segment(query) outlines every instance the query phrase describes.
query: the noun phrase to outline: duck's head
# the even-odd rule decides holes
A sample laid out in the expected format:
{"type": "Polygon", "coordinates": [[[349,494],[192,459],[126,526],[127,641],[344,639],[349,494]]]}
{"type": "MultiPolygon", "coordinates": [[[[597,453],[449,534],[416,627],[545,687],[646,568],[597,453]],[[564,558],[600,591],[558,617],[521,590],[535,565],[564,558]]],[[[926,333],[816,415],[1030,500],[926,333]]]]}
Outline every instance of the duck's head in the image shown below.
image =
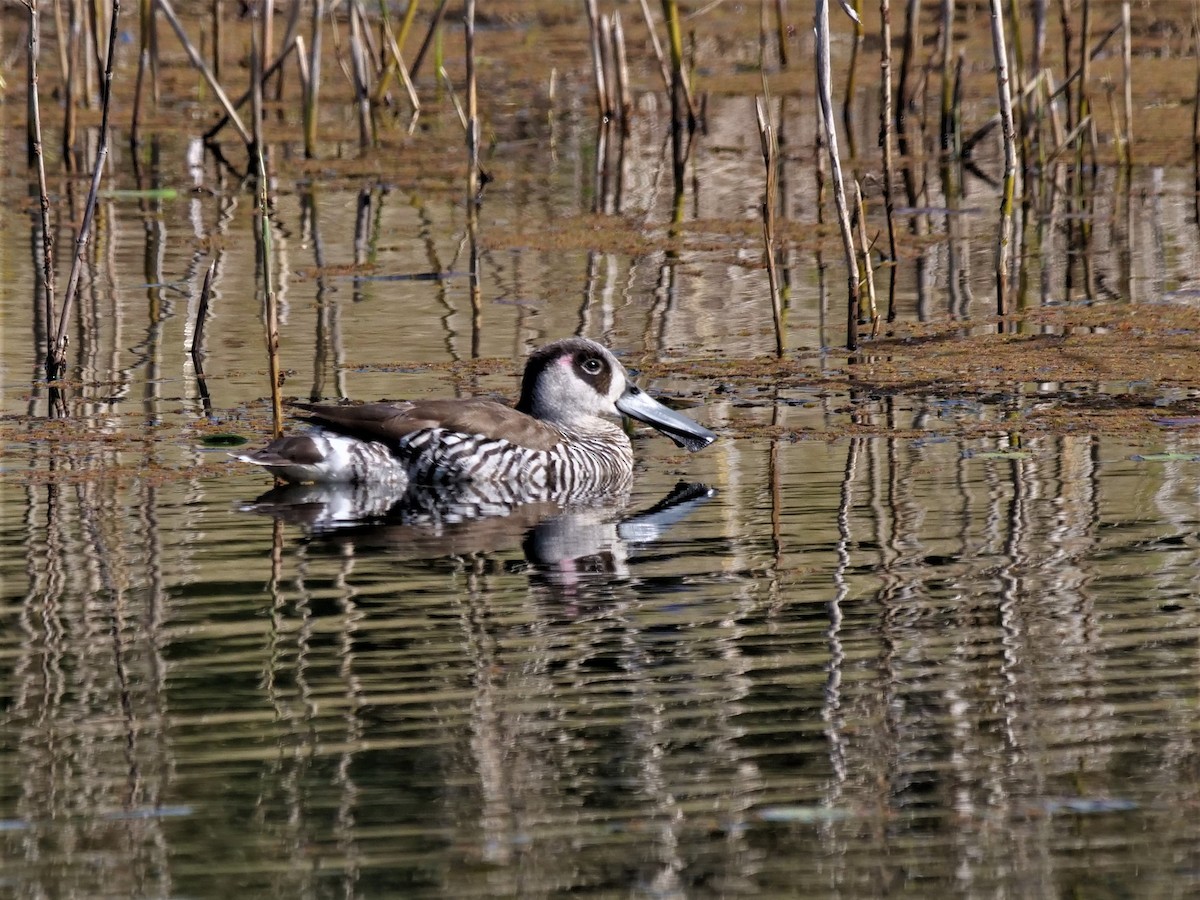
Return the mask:
{"type": "Polygon", "coordinates": [[[621,364],[612,353],[600,344],[585,338],[569,338],[544,346],[531,354],[524,372],[518,410],[540,420],[568,426],[594,416],[615,416],[623,414],[649,425],[689,451],[699,451],[716,440],[716,434],[684,415],[655,400],[634,384],[621,364]]]}

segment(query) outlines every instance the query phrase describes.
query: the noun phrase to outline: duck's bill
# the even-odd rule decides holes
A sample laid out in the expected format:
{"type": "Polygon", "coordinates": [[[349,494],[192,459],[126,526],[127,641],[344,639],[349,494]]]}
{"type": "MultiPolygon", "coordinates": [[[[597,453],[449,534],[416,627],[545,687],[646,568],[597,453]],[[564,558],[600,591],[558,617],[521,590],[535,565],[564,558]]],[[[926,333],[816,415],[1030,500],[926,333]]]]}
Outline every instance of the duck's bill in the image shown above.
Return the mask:
{"type": "Polygon", "coordinates": [[[635,386],[631,384],[615,404],[619,411],[652,427],[675,442],[679,446],[693,452],[703,449],[716,440],[716,434],[688,417],[660,403],[635,386]]]}

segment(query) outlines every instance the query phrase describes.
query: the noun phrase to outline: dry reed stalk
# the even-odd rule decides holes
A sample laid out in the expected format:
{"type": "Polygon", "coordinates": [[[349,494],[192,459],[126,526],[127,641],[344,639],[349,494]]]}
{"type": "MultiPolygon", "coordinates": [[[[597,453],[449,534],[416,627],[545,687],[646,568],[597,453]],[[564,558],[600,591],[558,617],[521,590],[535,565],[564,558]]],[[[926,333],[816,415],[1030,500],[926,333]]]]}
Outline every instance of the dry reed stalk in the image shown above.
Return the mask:
{"type": "Polygon", "coordinates": [[[1048,165],[1054,162],[1065,153],[1075,147],[1086,129],[1090,127],[1092,121],[1090,116],[1075,125],[1072,129],[1052,151],[1047,157],[1046,164],[1048,165]]]}
{"type": "MultiPolygon", "coordinates": [[[[851,158],[857,157],[854,141],[853,113],[857,90],[857,66],[864,35],[864,28],[861,21],[861,0],[853,0],[854,23],[848,71],[842,108],[842,119],[850,149],[851,158]]],[[[846,0],[842,0],[844,6],[846,0]]]]}
{"type": "Polygon", "coordinates": [[[775,19],[777,43],[777,50],[781,69],[787,69],[789,61],[786,41],[787,37],[786,18],[786,0],[775,0],[775,19]]]}
{"type": "Polygon", "coordinates": [[[777,183],[777,146],[775,132],[761,97],[755,97],[755,108],[761,148],[766,174],[761,212],[763,227],[764,257],[767,270],[777,357],[783,358],[785,351],[784,325],[778,273],[776,263],[776,249],[775,218],[777,183]]]}
{"type": "Polygon", "coordinates": [[[1009,14],[1010,24],[1012,64],[1010,68],[1010,80],[1016,87],[1016,93],[1021,94],[1026,77],[1024,43],[1021,30],[1022,15],[1019,6],[1019,0],[1009,0],[1009,14]]]}
{"type": "Polygon", "coordinates": [[[1033,0],[1032,4],[1033,34],[1033,45],[1030,71],[1035,74],[1042,72],[1045,51],[1046,33],[1046,14],[1047,0],[1033,0]]]}
{"type": "Polygon", "coordinates": [[[311,159],[316,157],[317,119],[317,110],[320,86],[322,37],[325,0],[313,0],[311,20],[311,42],[303,106],[303,124],[305,157],[311,159]]]}
{"type": "Polygon", "coordinates": [[[383,34],[382,38],[384,50],[389,58],[377,82],[372,98],[374,103],[380,104],[390,88],[391,80],[398,72],[414,112],[414,118],[420,111],[420,102],[401,51],[401,47],[417,5],[416,0],[409,3],[399,38],[394,33],[387,10],[387,0],[380,0],[380,15],[383,34]]]}
{"type": "Polygon", "coordinates": [[[102,71],[104,67],[102,51],[99,42],[99,32],[102,25],[100,21],[95,0],[80,0],[85,4],[86,15],[82,17],[82,41],[87,50],[83,55],[83,81],[82,102],[84,109],[90,109],[95,88],[95,78],[97,70],[102,71]]]}
{"type": "Polygon", "coordinates": [[[1072,40],[1073,34],[1071,18],[1071,0],[1059,0],[1059,9],[1060,27],[1062,38],[1062,55],[1064,70],[1064,82],[1061,88],[1065,93],[1067,98],[1066,106],[1067,116],[1064,126],[1068,128],[1073,128],[1075,124],[1075,105],[1072,94],[1073,79],[1071,78],[1072,54],[1072,40]]]}
{"type": "MultiPolygon", "coordinates": [[[[1200,53],[1197,58],[1195,87],[1193,101],[1192,137],[1193,145],[1194,212],[1196,224],[1200,227],[1200,53]]],[[[1200,11],[1193,7],[1193,42],[1200,42],[1200,11]]]]}
{"type": "Polygon", "coordinates": [[[466,137],[468,156],[468,206],[473,207],[478,206],[480,199],[480,189],[479,146],[480,130],[478,116],[478,106],[475,49],[475,22],[476,0],[464,0],[464,26],[467,109],[466,137]]]}
{"type": "MultiPolygon", "coordinates": [[[[388,88],[389,72],[398,72],[405,89],[413,110],[413,123],[420,112],[421,106],[419,98],[405,62],[401,53],[401,43],[393,34],[388,20],[384,18],[384,46],[390,57],[388,65],[376,86],[374,97],[376,103],[381,102],[384,94],[388,88]]],[[[415,2],[409,5],[415,6],[415,2]]]]}
{"type": "MultiPolygon", "coordinates": [[[[263,61],[270,57],[273,51],[274,43],[274,0],[258,0],[261,5],[262,27],[262,36],[259,51],[259,75],[261,80],[263,61]]],[[[265,90],[265,81],[260,85],[260,90],[265,90]]]]}
{"type": "Polygon", "coordinates": [[[1124,164],[1128,167],[1132,165],[1133,124],[1132,62],[1131,10],[1129,0],[1125,0],[1122,4],[1122,21],[1123,43],[1122,49],[1124,102],[1124,164]]]}
{"type": "Polygon", "coordinates": [[[913,95],[908,86],[910,74],[919,39],[920,25],[920,0],[908,0],[906,7],[905,28],[897,88],[895,111],[895,125],[897,133],[903,137],[905,133],[905,123],[913,95]]]}
{"type": "MultiPolygon", "coordinates": [[[[409,72],[411,78],[415,81],[426,54],[433,44],[449,0],[441,0],[432,17],[427,31],[409,72]]],[[[404,34],[402,33],[400,42],[403,42],[404,34]]]]}
{"type": "Polygon", "coordinates": [[[896,276],[897,254],[893,199],[894,169],[892,123],[892,82],[890,0],[880,0],[881,42],[880,127],[880,145],[882,150],[883,188],[891,270],[889,282],[888,322],[894,321],[896,316],[896,276]]]}
{"type": "Polygon", "coordinates": [[[941,97],[939,140],[941,149],[944,153],[950,151],[953,146],[953,136],[957,128],[957,110],[954,103],[953,25],[954,15],[954,0],[941,0],[941,34],[942,38],[941,97]]]}
{"type": "Polygon", "coordinates": [[[629,74],[624,33],[619,12],[614,12],[611,21],[611,42],[616,91],[616,108],[622,130],[628,131],[632,108],[632,97],[629,85],[629,74]]]}
{"type": "Polygon", "coordinates": [[[1062,145],[1065,137],[1062,120],[1055,100],[1058,90],[1054,83],[1052,70],[1043,69],[1042,74],[1044,83],[1042,107],[1047,111],[1051,126],[1051,133],[1055,148],[1062,145]]]}
{"type": "Polygon", "coordinates": [[[361,0],[351,0],[348,12],[350,24],[350,49],[356,105],[358,112],[360,148],[369,148],[374,142],[368,74],[367,51],[364,46],[364,14],[361,9],[361,0]]]}
{"type": "Polygon", "coordinates": [[[139,122],[142,117],[142,90],[145,83],[146,70],[150,68],[150,36],[154,26],[154,0],[138,0],[138,71],[133,80],[133,113],[130,124],[130,144],[138,145],[139,122]]]}
{"type": "Polygon", "coordinates": [[[289,11],[288,20],[279,51],[270,66],[265,69],[263,74],[264,90],[268,79],[275,75],[274,98],[276,102],[282,102],[284,91],[284,81],[282,69],[282,63],[287,57],[295,46],[295,39],[298,32],[302,7],[302,3],[291,3],[289,11]]]}
{"type": "Polygon", "coordinates": [[[859,239],[864,269],[868,317],[872,326],[871,337],[877,336],[880,317],[878,311],[873,269],[870,258],[871,250],[871,243],[868,237],[866,227],[866,212],[859,183],[856,179],[854,183],[857,212],[859,239]]]}
{"type": "MultiPolygon", "coordinates": [[[[1052,108],[1055,100],[1065,95],[1068,112],[1067,122],[1072,122],[1070,97],[1072,96],[1070,89],[1072,84],[1082,76],[1082,69],[1076,68],[1068,76],[1064,83],[1055,87],[1051,73],[1045,70],[1038,76],[1049,86],[1049,92],[1042,102],[1051,104],[1052,108]]],[[[975,144],[1002,123],[999,111],[982,124],[967,138],[963,141],[963,154],[969,157],[975,144]]],[[[1094,61],[1100,54],[1106,45],[1122,28],[1122,24],[1118,21],[1091,49],[1089,56],[1094,61]]],[[[1027,103],[1029,98],[1038,86],[1038,78],[1025,84],[1020,100],[1022,104],[1027,103]]],[[[1061,119],[1055,117],[1057,130],[1056,145],[1061,144],[1062,124],[1061,119]]]]}
{"type": "Polygon", "coordinates": [[[673,120],[682,122],[682,109],[678,108],[677,95],[681,96],[688,113],[688,132],[694,132],[699,119],[690,86],[688,73],[683,54],[682,31],[677,0],[662,0],[664,15],[667,26],[671,58],[672,89],[671,87],[673,120]]]}
{"type": "Polygon", "coordinates": [[[29,2],[29,37],[27,49],[27,82],[29,121],[29,155],[37,170],[42,247],[42,263],[43,313],[46,326],[46,361],[51,358],[53,347],[51,335],[55,298],[55,274],[53,258],[54,245],[50,222],[50,204],[47,185],[43,147],[38,86],[39,77],[38,66],[41,50],[39,5],[35,2],[29,2]]]}
{"type": "Polygon", "coordinates": [[[191,62],[208,83],[243,142],[249,147],[253,142],[252,136],[238,116],[223,89],[195,47],[190,41],[169,0],[155,0],[158,8],[174,30],[191,62]]]}
{"type": "Polygon", "coordinates": [[[759,42],[758,65],[760,73],[766,74],[767,66],[766,58],[768,43],[768,35],[771,29],[768,23],[768,13],[767,0],[760,0],[759,5],[759,42]]]}
{"type": "Polygon", "coordinates": [[[595,0],[585,0],[585,9],[588,21],[589,33],[589,43],[592,61],[593,76],[596,93],[597,111],[601,119],[610,119],[612,110],[607,91],[608,80],[605,69],[605,56],[602,45],[602,27],[595,0]]]}
{"type": "Polygon", "coordinates": [[[467,115],[463,106],[456,93],[453,83],[444,67],[439,67],[438,71],[438,75],[443,82],[462,127],[466,131],[469,126],[467,115]]]}
{"type": "Polygon", "coordinates": [[[602,14],[599,19],[599,42],[602,76],[604,80],[604,89],[607,106],[607,118],[614,121],[617,117],[616,100],[615,53],[612,43],[611,17],[606,14],[602,14]]]}
{"type": "Polygon", "coordinates": [[[1109,114],[1112,122],[1116,147],[1118,165],[1125,171],[1128,167],[1128,161],[1126,155],[1128,147],[1122,125],[1122,121],[1115,98],[1116,88],[1110,81],[1105,80],[1103,86],[1109,114]]]}
{"type": "Polygon", "coordinates": [[[113,62],[118,31],[120,0],[112,0],[110,26],[101,99],[101,121],[99,130],[97,151],[90,188],[76,241],[75,252],[57,326],[54,330],[52,345],[46,361],[47,380],[52,381],[60,379],[66,367],[67,329],[78,288],[80,274],[98,199],[99,187],[108,150],[109,120],[113,62]]]}
{"type": "Polygon", "coordinates": [[[658,63],[665,90],[669,95],[671,91],[671,79],[670,68],[666,60],[652,17],[647,0],[640,0],[640,4],[654,54],[658,63]]]}
{"type": "Polygon", "coordinates": [[[252,96],[251,111],[251,131],[253,139],[252,153],[260,156],[265,153],[265,143],[263,139],[263,95],[262,60],[264,43],[260,29],[265,29],[265,20],[260,18],[260,21],[252,21],[250,31],[250,80],[252,96]]]}
{"type": "Polygon", "coordinates": [[[1091,55],[1088,48],[1091,14],[1091,0],[1082,0],[1080,35],[1079,87],[1076,97],[1076,122],[1082,121],[1085,116],[1090,113],[1088,89],[1091,55]]]}
{"type": "Polygon", "coordinates": [[[295,39],[295,49],[298,73],[301,85],[302,96],[307,96],[309,80],[308,55],[306,52],[306,46],[302,36],[297,35],[295,39]]]}
{"type": "Polygon", "coordinates": [[[857,320],[859,301],[859,276],[839,153],[832,97],[830,59],[830,38],[828,8],[828,0],[816,0],[815,22],[816,30],[816,61],[819,101],[833,183],[835,204],[847,270],[848,295],[847,300],[846,349],[857,350],[857,320]]]}
{"type": "Polygon", "coordinates": [[[134,97],[131,119],[131,130],[130,141],[135,147],[139,142],[141,104],[146,72],[150,64],[150,37],[153,12],[153,0],[139,0],[139,43],[138,64],[135,79],[134,97]]]}
{"type": "Polygon", "coordinates": [[[273,437],[277,438],[282,435],[283,428],[282,383],[279,357],[280,347],[277,297],[274,289],[272,265],[272,236],[269,213],[268,194],[268,180],[261,146],[255,156],[258,183],[256,216],[258,227],[256,231],[258,255],[263,277],[264,299],[264,325],[271,392],[273,437]]]}
{"type": "Polygon", "coordinates": [[[1002,316],[1008,315],[1008,262],[1012,232],[1012,216],[1016,186],[1016,162],[1015,139],[1003,14],[1001,0],[991,0],[991,18],[992,38],[995,61],[998,97],[1001,117],[1004,160],[1003,190],[1001,208],[1001,218],[995,263],[997,299],[997,315],[1002,316]]]}
{"type": "Polygon", "coordinates": [[[212,0],[211,24],[212,30],[212,60],[211,67],[215,77],[219,80],[221,73],[221,49],[223,45],[224,15],[223,0],[212,0]]]}
{"type": "MultiPolygon", "coordinates": [[[[297,24],[294,20],[289,22],[289,28],[282,43],[280,51],[272,62],[263,72],[262,79],[264,83],[279,71],[293,51],[297,53],[297,62],[302,71],[307,72],[307,60],[304,53],[302,39],[297,36],[297,24]]],[[[227,113],[203,134],[204,141],[210,141],[231,121],[227,113]]],[[[252,97],[252,89],[248,89],[233,104],[234,109],[240,109],[252,97]]],[[[293,4],[293,10],[300,8],[300,4],[293,4]]],[[[276,88],[281,87],[282,78],[276,88]]]]}
{"type": "Polygon", "coordinates": [[[68,171],[74,171],[74,157],[71,151],[76,142],[78,78],[76,64],[79,57],[79,41],[78,0],[66,0],[69,4],[66,41],[67,45],[67,60],[63,88],[64,123],[61,139],[61,152],[68,171]]]}
{"type": "Polygon", "coordinates": [[[69,51],[68,42],[61,37],[69,33],[62,13],[62,0],[53,0],[52,5],[55,24],[55,34],[60,37],[56,42],[61,80],[65,84],[67,74],[69,51]]]}

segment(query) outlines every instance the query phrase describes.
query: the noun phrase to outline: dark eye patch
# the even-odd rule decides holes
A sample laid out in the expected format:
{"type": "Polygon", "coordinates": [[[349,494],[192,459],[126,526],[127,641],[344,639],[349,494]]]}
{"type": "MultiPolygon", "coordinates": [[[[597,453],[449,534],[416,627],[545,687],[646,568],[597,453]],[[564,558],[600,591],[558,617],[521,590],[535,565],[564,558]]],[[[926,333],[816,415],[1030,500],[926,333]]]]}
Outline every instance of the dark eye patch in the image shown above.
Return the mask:
{"type": "Polygon", "coordinates": [[[611,382],[611,372],[607,363],[604,359],[585,350],[578,353],[574,360],[574,369],[580,378],[594,387],[599,394],[607,395],[611,382]]]}

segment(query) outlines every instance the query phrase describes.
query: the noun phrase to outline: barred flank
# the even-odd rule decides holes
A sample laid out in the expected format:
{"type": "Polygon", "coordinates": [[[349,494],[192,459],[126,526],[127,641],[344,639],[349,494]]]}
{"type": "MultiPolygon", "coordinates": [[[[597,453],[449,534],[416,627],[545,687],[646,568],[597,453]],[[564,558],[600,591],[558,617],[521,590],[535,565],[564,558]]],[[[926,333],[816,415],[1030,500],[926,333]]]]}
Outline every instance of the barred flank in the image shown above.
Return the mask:
{"type": "Polygon", "coordinates": [[[564,440],[551,450],[535,450],[519,446],[504,439],[462,434],[438,428],[416,432],[402,443],[400,451],[408,460],[410,479],[417,484],[440,485],[463,482],[483,482],[512,485],[515,499],[542,499],[575,500],[625,486],[632,477],[632,451],[627,438],[619,429],[606,423],[604,430],[564,434],[564,440]]]}

